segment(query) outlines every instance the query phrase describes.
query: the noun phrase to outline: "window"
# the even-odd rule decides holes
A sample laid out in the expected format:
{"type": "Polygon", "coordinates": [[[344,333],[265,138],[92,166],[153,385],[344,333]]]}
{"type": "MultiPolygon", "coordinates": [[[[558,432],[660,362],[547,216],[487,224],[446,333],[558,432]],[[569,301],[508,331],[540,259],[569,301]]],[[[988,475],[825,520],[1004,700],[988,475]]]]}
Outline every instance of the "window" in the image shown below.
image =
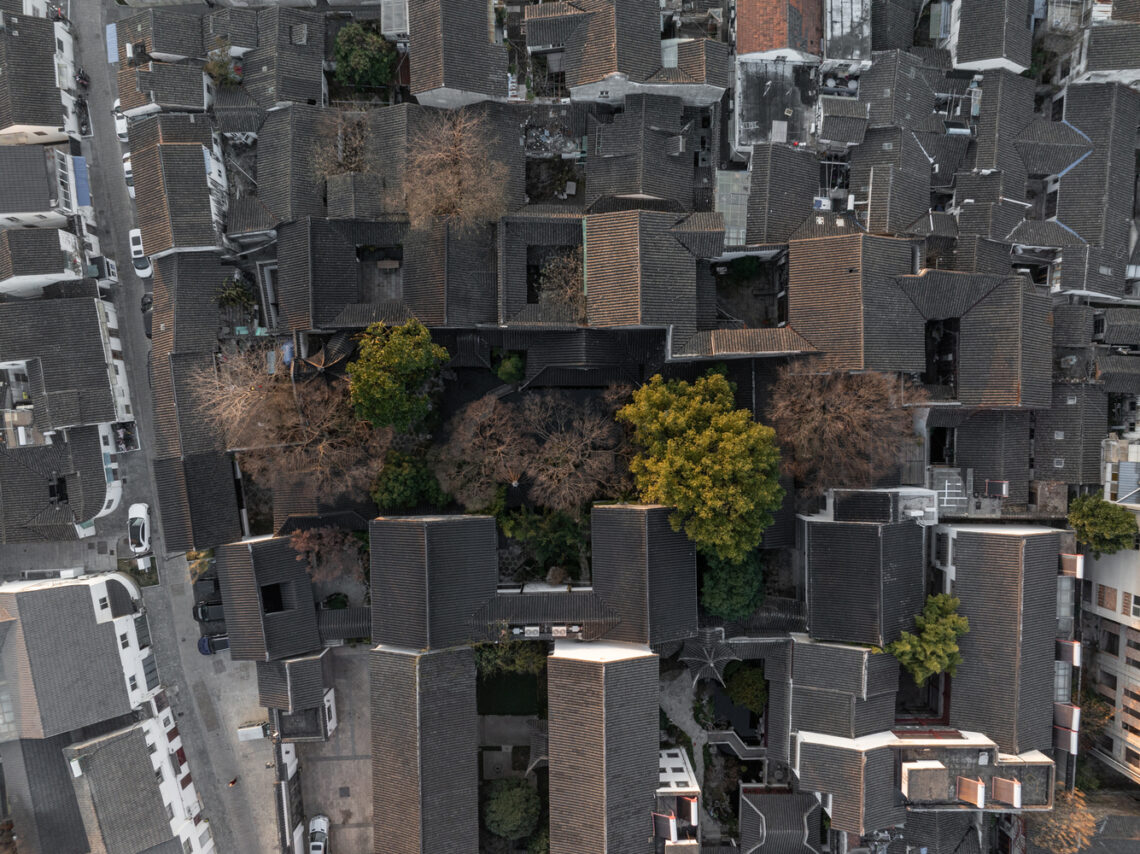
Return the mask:
{"type": "Polygon", "coordinates": [[[125,649],[129,648],[130,644],[129,635],[126,633],[121,633],[119,637],[121,648],[125,649]]]}
{"type": "Polygon", "coordinates": [[[1126,746],[1125,751],[1125,761],[1130,765],[1136,767],[1140,767],[1140,754],[1126,746]]]}
{"type": "Polygon", "coordinates": [[[1053,467],[1056,469],[1060,469],[1064,468],[1065,464],[1064,458],[1053,458],[1053,467]]]}
{"type": "Polygon", "coordinates": [[[109,606],[108,597],[101,597],[99,600],[99,608],[102,610],[106,610],[109,606]]]}
{"type": "Polygon", "coordinates": [[[1098,682],[1103,686],[1110,689],[1111,691],[1115,691],[1117,687],[1117,676],[1102,669],[1099,673],[1098,682]]]}
{"type": "Polygon", "coordinates": [[[166,802],[165,806],[166,812],[169,820],[173,820],[174,816],[174,813],[172,805],[166,802]]]}
{"type": "Polygon", "coordinates": [[[157,749],[156,745],[148,741],[146,742],[149,755],[150,754],[153,754],[157,749]]]}
{"type": "Polygon", "coordinates": [[[103,446],[107,447],[108,445],[109,447],[109,437],[105,435],[104,434],[101,438],[103,446]]]}
{"type": "Polygon", "coordinates": [[[1131,616],[1134,618],[1140,618],[1140,597],[1133,596],[1131,606],[1131,616]]]}
{"type": "Polygon", "coordinates": [[[193,848],[192,844],[190,840],[182,840],[183,850],[184,854],[193,854],[193,848]]]}
{"type": "Polygon", "coordinates": [[[156,780],[160,783],[164,781],[164,776],[162,766],[158,766],[155,770],[155,776],[156,780]]]}
{"type": "Polygon", "coordinates": [[[1097,587],[1097,606],[1110,610],[1115,611],[1116,607],[1117,592],[1116,588],[1098,584],[1097,587]]]}
{"type": "Polygon", "coordinates": [[[65,47],[61,39],[57,38],[56,40],[57,50],[60,52],[65,52],[65,47]]]}
{"type": "Polygon", "coordinates": [[[1063,430],[1054,431],[1054,440],[1064,440],[1065,435],[1063,430]]]}
{"type": "Polygon", "coordinates": [[[1082,601],[1087,604],[1091,604],[1093,600],[1092,589],[1093,591],[1093,581],[1086,579],[1082,583],[1082,601]]]}
{"type": "Polygon", "coordinates": [[[137,680],[136,676],[132,675],[129,678],[129,687],[131,691],[137,690],[138,686],[137,680]]]}
{"type": "Polygon", "coordinates": [[[1114,633],[1106,633],[1103,651],[1108,654],[1114,656],[1119,656],[1119,635],[1114,633]]]}

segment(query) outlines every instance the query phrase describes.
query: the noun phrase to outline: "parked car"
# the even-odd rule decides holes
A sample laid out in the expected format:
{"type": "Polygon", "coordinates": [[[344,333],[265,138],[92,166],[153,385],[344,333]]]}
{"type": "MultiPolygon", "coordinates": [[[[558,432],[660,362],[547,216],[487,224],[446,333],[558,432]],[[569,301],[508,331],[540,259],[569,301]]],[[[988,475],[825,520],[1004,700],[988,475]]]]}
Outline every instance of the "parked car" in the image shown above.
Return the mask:
{"type": "Polygon", "coordinates": [[[329,832],[330,822],[328,817],[324,815],[316,815],[310,821],[309,828],[310,854],[329,854],[329,832]]]}
{"type": "Polygon", "coordinates": [[[123,167],[126,185],[128,190],[129,198],[134,199],[136,194],[133,176],[133,171],[130,152],[123,155],[123,167]]]}
{"type": "Polygon", "coordinates": [[[128,538],[131,551],[136,554],[144,554],[150,550],[150,523],[148,506],[143,503],[137,503],[129,506],[128,517],[128,538]]]}
{"type": "Polygon", "coordinates": [[[224,620],[224,609],[221,602],[210,602],[200,601],[194,606],[192,614],[194,619],[198,622],[212,622],[224,620]]]}
{"type": "Polygon", "coordinates": [[[209,574],[200,577],[193,582],[195,601],[202,602],[213,603],[222,601],[219,579],[216,574],[209,574]]]}
{"type": "Polygon", "coordinates": [[[129,238],[131,254],[136,274],[141,278],[150,278],[153,274],[153,267],[143,248],[141,233],[140,229],[136,228],[129,231],[129,238]]]}
{"type": "Polygon", "coordinates": [[[224,650],[229,650],[229,642],[228,635],[211,635],[198,638],[198,650],[203,655],[212,655],[224,650]]]}
{"type": "Polygon", "coordinates": [[[112,108],[112,113],[115,123],[116,136],[121,143],[128,143],[128,123],[127,118],[121,113],[121,104],[120,99],[115,99],[112,108]]]}

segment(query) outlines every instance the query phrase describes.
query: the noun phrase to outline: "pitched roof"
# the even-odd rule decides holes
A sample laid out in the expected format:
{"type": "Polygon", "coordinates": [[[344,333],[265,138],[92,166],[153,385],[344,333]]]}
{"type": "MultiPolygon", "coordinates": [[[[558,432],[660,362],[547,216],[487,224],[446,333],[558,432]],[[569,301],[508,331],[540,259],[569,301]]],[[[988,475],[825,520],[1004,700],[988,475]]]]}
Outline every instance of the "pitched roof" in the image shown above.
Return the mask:
{"type": "MultiPolygon", "coordinates": [[[[196,143],[164,143],[143,147],[132,146],[132,162],[136,183],[136,201],[144,250],[149,256],[176,249],[214,248],[216,241],[211,204],[211,192],[207,174],[208,151],[204,146],[196,143]]],[[[204,119],[202,123],[209,130],[204,119]]]]}
{"type": "Polygon", "coordinates": [[[370,523],[372,603],[372,640],[377,643],[421,649],[439,649],[465,643],[471,636],[470,620],[476,610],[495,594],[498,577],[497,533],[494,518],[485,516],[381,517],[370,523]]]}
{"type": "Polygon", "coordinates": [[[19,73],[11,73],[0,76],[0,129],[21,125],[62,127],[64,114],[59,91],[56,87],[54,30],[52,22],[41,18],[4,12],[0,16],[0,68],[19,69],[19,73]]]}
{"type": "MultiPolygon", "coordinates": [[[[0,360],[7,362],[27,361],[36,363],[29,373],[35,426],[42,430],[112,422],[115,418],[115,407],[108,376],[108,355],[104,343],[103,318],[95,299],[84,297],[11,301],[0,303],[0,360]]],[[[46,235],[58,245],[58,234],[53,230],[45,230],[46,235]]]]}
{"type": "Polygon", "coordinates": [[[109,854],[131,854],[150,851],[177,838],[172,832],[159,788],[155,781],[148,746],[141,723],[125,729],[64,748],[64,755],[70,762],[77,762],[82,770],[81,776],[72,776],[72,783],[89,838],[109,854]]]}
{"type": "Polygon", "coordinates": [[[233,465],[228,455],[220,452],[209,452],[186,457],[168,457],[155,460],[154,469],[164,540],[170,550],[204,549],[231,542],[242,536],[234,479],[233,465]]]}
{"type": "Polygon", "coordinates": [[[581,851],[640,851],[645,846],[658,784],[658,659],[647,648],[629,644],[594,643],[589,645],[558,641],[547,666],[550,778],[550,833],[552,850],[581,851]]]}
{"type": "Polygon", "coordinates": [[[986,480],[1007,481],[1009,485],[1009,500],[1014,503],[1025,503],[1028,499],[1028,492],[1030,445],[1030,420],[1028,412],[1018,411],[1003,412],[991,410],[979,410],[968,415],[958,427],[956,433],[955,462],[959,467],[974,469],[974,482],[984,488],[986,480]]]}
{"type": "Polygon", "coordinates": [[[1109,393],[1124,393],[1135,394],[1140,393],[1140,359],[1128,355],[1110,354],[1097,355],[1095,363],[1097,380],[1103,383],[1105,391],[1109,393]]]}
{"type": "Polygon", "coordinates": [[[1087,31],[1087,53],[1086,72],[1129,70],[1140,68],[1140,23],[1113,23],[1090,27],[1087,31]]]}
{"type": "Polygon", "coordinates": [[[269,112],[258,136],[258,197],[279,222],[288,222],[308,216],[323,216],[325,212],[322,181],[313,175],[314,141],[322,131],[323,124],[331,117],[328,112],[320,108],[303,104],[292,104],[269,112]]]}
{"type": "Polygon", "coordinates": [[[816,521],[808,518],[804,527],[809,631],[813,638],[883,646],[898,638],[901,631],[910,629],[914,614],[920,613],[925,596],[925,570],[923,529],[913,521],[877,522],[816,521]]]}
{"type": "Polygon", "coordinates": [[[412,95],[421,95],[440,88],[456,89],[491,97],[506,97],[508,56],[505,45],[495,44],[490,35],[491,22],[488,9],[477,4],[448,2],[444,0],[423,0],[410,5],[409,30],[409,51],[412,95]]]}
{"type": "Polygon", "coordinates": [[[1108,433],[1108,399],[1103,387],[1093,384],[1054,384],[1052,408],[1036,412],[1035,449],[1037,477],[1043,480],[1058,480],[1079,485],[1100,483],[1103,473],[1101,466],[1101,442],[1108,433]]]}
{"type": "Polygon", "coordinates": [[[322,14],[301,9],[274,6],[257,10],[258,41],[256,47],[243,57],[243,89],[261,106],[267,110],[280,103],[320,104],[323,96],[323,67],[325,44],[325,20],[322,14]]]}
{"type": "Polygon", "coordinates": [[[257,661],[256,670],[260,705],[290,714],[323,706],[325,691],[333,686],[332,656],[326,648],[307,655],[272,661],[257,661]]]}
{"type": "Polygon", "coordinates": [[[739,795],[740,848],[743,854],[822,854],[818,841],[821,822],[821,809],[819,801],[811,794],[771,793],[741,785],[739,795]]]}
{"type": "Polygon", "coordinates": [[[738,55],[791,48],[805,53],[819,55],[822,36],[821,4],[803,0],[742,0],[737,4],[735,34],[735,48],[738,55]]]}
{"type": "MultiPolygon", "coordinates": [[[[1090,306],[1084,305],[1061,304],[1053,306],[1053,339],[1054,347],[1084,348],[1091,344],[1094,330],[1094,309],[1090,306]]],[[[1111,340],[1108,336],[1108,327],[1116,328],[1114,320],[1109,318],[1110,312],[1124,312],[1129,320],[1133,317],[1132,310],[1124,309],[1112,309],[1105,312],[1106,324],[1105,343],[1125,343],[1118,340],[1111,340]]],[[[1135,312],[1135,337],[1129,336],[1129,340],[1133,340],[1140,344],[1140,312],[1135,312]]],[[[1131,328],[1130,323],[1120,328],[1131,328]]]]}
{"type": "Polygon", "coordinates": [[[870,103],[853,98],[828,95],[819,96],[818,102],[822,121],[818,133],[818,139],[839,143],[858,144],[863,142],[870,116],[870,103]]]}
{"type": "Polygon", "coordinates": [[[287,538],[264,538],[221,546],[216,551],[219,579],[221,584],[231,656],[235,660],[271,661],[309,653],[320,648],[312,585],[305,561],[299,561],[287,538]]]}
{"type": "MultiPolygon", "coordinates": [[[[48,738],[129,712],[131,708],[115,624],[109,621],[98,623],[90,591],[86,584],[57,583],[52,586],[20,591],[0,590],[0,607],[9,626],[0,643],[0,665],[8,676],[6,686],[7,704],[15,715],[13,737],[48,738]],[[85,650],[82,656],[71,655],[74,649],[85,650]],[[69,627],[65,635],[57,628],[62,625],[69,627]]],[[[108,575],[108,583],[122,584],[108,575]]]]}
{"type": "MultiPolygon", "coordinates": [[[[221,86],[216,89],[212,110],[216,129],[223,133],[257,133],[261,128],[267,116],[266,112],[245,89],[237,86],[221,86]]],[[[229,9],[221,11],[246,11],[252,14],[252,10],[229,9]]]]}
{"type": "Polygon", "coordinates": [[[256,9],[238,8],[223,8],[213,9],[202,17],[203,41],[205,50],[209,51],[213,49],[217,39],[229,41],[231,47],[242,49],[256,47],[258,43],[258,22],[256,9]]]}
{"type": "Polygon", "coordinates": [[[970,631],[958,641],[963,661],[954,678],[954,693],[949,712],[951,726],[986,733],[1004,752],[1017,754],[1033,749],[1048,750],[1052,742],[1053,667],[1055,624],[1055,580],[1060,543],[1058,532],[1045,528],[1021,530],[958,525],[953,552],[957,578],[955,593],[962,600],[959,612],[970,620],[970,631]]]}
{"type": "Polygon", "coordinates": [[[956,65],[960,65],[1002,58],[1022,67],[1028,67],[1031,62],[1032,33],[1031,28],[1031,4],[1026,0],[962,0],[961,19],[957,43],[956,65]]]}
{"type": "Polygon", "coordinates": [[[48,211],[53,207],[52,203],[55,198],[53,177],[49,169],[48,157],[54,157],[54,150],[40,145],[17,145],[13,146],[0,146],[0,214],[48,211]]]}
{"type": "Polygon", "coordinates": [[[789,326],[773,328],[717,329],[698,332],[689,338],[681,350],[674,353],[675,357],[695,356],[708,357],[728,357],[749,356],[753,357],[797,355],[817,352],[816,348],[789,326]]]}
{"type": "Polygon", "coordinates": [[[770,143],[753,146],[750,163],[751,179],[748,199],[747,240],[749,244],[778,243],[786,242],[790,236],[804,221],[811,209],[812,201],[819,190],[819,163],[817,157],[805,149],[793,149],[784,145],[770,143]]]}
{"type": "Polygon", "coordinates": [[[606,636],[610,640],[653,645],[695,637],[697,629],[697,582],[695,549],[685,535],[674,531],[669,523],[670,508],[660,506],[598,505],[591,512],[592,574],[595,590],[620,616],[620,623],[606,636]]]}
{"type": "Polygon", "coordinates": [[[902,823],[907,813],[894,784],[894,753],[890,748],[862,751],[837,745],[808,741],[800,746],[800,786],[802,790],[824,792],[833,795],[830,815],[832,828],[862,835],[902,823]]]}
{"type": "Polygon", "coordinates": [[[560,307],[547,304],[530,302],[528,269],[531,264],[541,259],[543,264],[550,255],[578,249],[583,243],[583,216],[577,211],[559,212],[538,211],[527,207],[500,220],[497,230],[498,316],[499,323],[560,322],[575,323],[577,319],[558,311],[560,307]]]}
{"type": "Polygon", "coordinates": [[[841,738],[856,738],[889,729],[894,723],[895,696],[898,688],[898,664],[890,655],[873,655],[868,648],[796,640],[792,651],[790,727],[791,732],[813,732],[841,738]]]}
{"type": "Polygon", "coordinates": [[[690,128],[683,124],[682,100],[675,96],[634,94],[626,96],[624,109],[608,122],[594,116],[590,117],[588,147],[591,153],[586,184],[587,209],[600,199],[611,196],[649,197],[671,201],[686,209],[692,206],[693,159],[684,142],[690,128]]]}
{"type": "Polygon", "coordinates": [[[903,50],[874,52],[872,67],[861,76],[859,91],[859,101],[869,104],[869,122],[871,127],[893,126],[907,128],[912,128],[934,110],[935,94],[922,72],[924,64],[920,58],[903,50]]]}
{"type": "MultiPolygon", "coordinates": [[[[1140,345],[1140,310],[1133,308],[1109,308],[1104,310],[1104,325],[1103,342],[1110,345],[1140,345]]],[[[1092,327],[1091,308],[1085,307],[1090,314],[1089,323],[1090,339],[1092,327]]],[[[1055,316],[1057,312],[1058,307],[1054,309],[1055,316]]]]}
{"type": "Polygon", "coordinates": [[[70,732],[50,738],[19,739],[0,742],[0,760],[3,764],[5,793],[13,826],[20,839],[20,846],[31,854],[48,854],[52,852],[87,852],[88,846],[87,835],[71,783],[72,775],[62,750],[71,740],[70,732]]]}
{"type": "Polygon", "coordinates": [[[1018,135],[1014,143],[1030,175],[1046,175],[1061,174],[1092,150],[1092,141],[1085,133],[1066,121],[1051,121],[1040,117],[1026,126],[1018,135]]]}
{"type": "Polygon", "coordinates": [[[559,2],[525,7],[528,47],[563,47],[566,85],[571,88],[601,81],[611,74],[621,73],[634,82],[643,82],[661,65],[658,11],[647,4],[620,2],[616,0],[566,0],[559,2]]]}
{"type": "Polygon", "coordinates": [[[189,57],[202,57],[207,49],[212,48],[212,44],[204,48],[201,14],[182,9],[157,8],[141,10],[122,19],[117,28],[120,45],[128,43],[137,44],[142,41],[146,54],[166,54],[189,57]]]}
{"type": "Polygon", "coordinates": [[[77,540],[76,525],[91,520],[103,507],[107,483],[103,460],[103,449],[97,426],[69,428],[67,441],[56,441],[51,444],[11,448],[0,447],[0,541],[11,543],[45,540],[77,540]],[[61,500],[60,486],[66,494],[66,500],[61,500]]]}
{"type": "Polygon", "coordinates": [[[466,851],[479,834],[479,785],[475,663],[469,646],[432,652],[379,645],[370,652],[372,803],[373,836],[394,851],[466,851]]]}

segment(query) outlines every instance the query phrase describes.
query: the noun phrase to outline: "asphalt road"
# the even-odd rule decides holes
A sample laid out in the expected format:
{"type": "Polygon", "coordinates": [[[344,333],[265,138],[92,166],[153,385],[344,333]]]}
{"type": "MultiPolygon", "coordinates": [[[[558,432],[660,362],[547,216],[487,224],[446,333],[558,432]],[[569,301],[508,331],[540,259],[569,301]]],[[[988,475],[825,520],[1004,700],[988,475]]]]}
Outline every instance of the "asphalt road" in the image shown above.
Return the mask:
{"type": "Polygon", "coordinates": [[[136,11],[107,0],[100,3],[87,0],[71,4],[78,64],[91,76],[88,98],[93,136],[83,141],[102,250],[117,262],[120,280],[115,295],[123,352],[142,449],[120,456],[120,473],[125,481],[122,502],[114,513],[96,522],[96,539],[107,549],[117,549],[125,530],[126,508],[133,502],[146,502],[152,509],[152,546],[158,566],[160,587],[146,589],[145,601],[161,677],[176,714],[192,773],[219,852],[266,852],[276,850],[275,808],[265,761],[271,754],[268,742],[238,745],[233,717],[258,713],[252,663],[230,663],[228,653],[210,658],[199,656],[195,645],[197,633],[189,614],[188,575],[183,555],[167,556],[157,518],[151,452],[154,445],[149,368],[150,341],[146,338],[140,300],[152,283],[136,278],[130,259],[128,231],[135,226],[135,210],[124,183],[121,158],[126,149],[117,139],[110,107],[117,96],[116,67],[107,63],[104,24],[136,11]],[[243,784],[229,790],[225,783],[237,775],[243,784]]]}

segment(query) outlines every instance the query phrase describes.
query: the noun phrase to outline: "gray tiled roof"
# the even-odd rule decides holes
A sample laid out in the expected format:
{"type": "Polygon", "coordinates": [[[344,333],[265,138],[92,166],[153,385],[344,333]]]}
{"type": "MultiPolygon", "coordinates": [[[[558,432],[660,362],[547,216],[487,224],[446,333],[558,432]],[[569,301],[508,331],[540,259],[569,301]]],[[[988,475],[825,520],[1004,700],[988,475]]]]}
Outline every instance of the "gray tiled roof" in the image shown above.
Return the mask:
{"type": "MultiPolygon", "coordinates": [[[[1094,329],[1094,311],[1092,307],[1085,305],[1060,304],[1053,307],[1053,339],[1054,347],[1085,348],[1091,343],[1094,329]]],[[[1137,321],[1135,342],[1140,343],[1140,312],[1136,312],[1137,321]]],[[[1122,342],[1109,340],[1107,336],[1108,328],[1113,322],[1107,319],[1109,312],[1106,312],[1106,343],[1124,343],[1122,342]]],[[[1117,308],[1109,311],[1122,311],[1117,308]]]]}
{"type": "Polygon", "coordinates": [[[243,57],[243,87],[265,110],[286,102],[320,104],[322,99],[325,40],[325,22],[322,13],[300,9],[274,6],[257,10],[258,46],[243,57]]]}
{"type": "Polygon", "coordinates": [[[409,52],[412,95],[418,95],[442,88],[460,90],[490,97],[506,97],[508,57],[506,45],[496,44],[480,34],[489,27],[487,11],[478,4],[450,2],[446,0],[421,0],[409,5],[409,52]]]}
{"type": "Polygon", "coordinates": [[[1040,117],[1025,127],[1015,140],[1015,146],[1022,158],[1029,174],[1036,175],[1060,174],[1092,149],[1091,140],[1086,134],[1065,121],[1050,121],[1040,117]]]}
{"type": "Polygon", "coordinates": [[[435,517],[382,517],[370,523],[372,604],[372,636],[373,642],[422,649],[440,649],[468,642],[473,632],[469,622],[477,609],[495,594],[498,576],[497,533],[494,518],[485,516],[439,516],[435,517]]]}
{"type": "Polygon", "coordinates": [[[131,708],[119,653],[119,641],[112,622],[97,623],[91,595],[86,585],[62,585],[54,587],[16,592],[0,592],[0,605],[15,622],[4,635],[0,656],[4,673],[9,674],[8,690],[12,691],[11,705],[17,717],[18,734],[27,738],[47,738],[129,712],[131,708]],[[82,656],[71,655],[76,648],[85,651],[82,656]],[[67,633],[61,633],[58,626],[68,626],[67,633]]]}
{"type": "Polygon", "coordinates": [[[32,399],[37,427],[42,430],[114,421],[115,414],[101,329],[101,321],[94,298],[75,298],[15,301],[0,304],[0,361],[36,360],[38,376],[33,379],[32,399]]]}
{"type": "Polygon", "coordinates": [[[1004,58],[1023,67],[1030,66],[1032,34],[1030,27],[1031,3],[1027,0],[963,0],[962,4],[957,49],[957,63],[969,63],[1004,58]]]}
{"type": "Polygon", "coordinates": [[[832,828],[861,835],[901,823],[907,812],[895,788],[893,768],[895,760],[891,749],[885,748],[863,752],[843,747],[817,743],[803,743],[800,748],[800,790],[830,793],[833,797],[830,816],[832,828]]]}
{"type": "Polygon", "coordinates": [[[754,145],[750,164],[751,175],[747,217],[747,243],[783,243],[804,221],[804,217],[810,213],[813,199],[819,191],[819,163],[817,158],[805,149],[801,150],[778,144],[754,145]]]}
{"type": "Polygon", "coordinates": [[[258,45],[258,36],[257,9],[227,8],[214,8],[202,17],[203,41],[206,52],[213,49],[217,38],[228,40],[233,48],[252,48],[258,45]]]}
{"type": "Polygon", "coordinates": [[[1108,433],[1108,399],[1103,387],[1092,384],[1066,384],[1053,385],[1053,404],[1050,409],[1036,412],[1035,451],[1037,477],[1042,480],[1059,480],[1076,485],[1099,484],[1102,478],[1101,463],[1101,442],[1108,433]]]}
{"type": "Polygon", "coordinates": [[[212,217],[209,185],[207,179],[204,150],[200,144],[160,144],[143,148],[132,146],[132,162],[137,187],[136,200],[144,249],[149,256],[173,249],[190,249],[215,246],[216,241],[212,217]]]}
{"type": "Polygon", "coordinates": [[[0,759],[2,763],[9,816],[20,839],[21,850],[33,854],[86,854],[89,850],[86,833],[71,783],[71,772],[61,750],[71,741],[69,733],[49,738],[22,739],[0,742],[0,759]]]}
{"type": "Polygon", "coordinates": [[[313,161],[314,143],[318,137],[322,123],[329,114],[320,108],[303,104],[293,104],[284,108],[269,112],[258,136],[258,197],[273,214],[278,222],[288,222],[308,216],[324,216],[325,207],[322,192],[322,182],[313,175],[313,161]]]}
{"type": "Polygon", "coordinates": [[[18,146],[0,146],[0,213],[42,212],[50,210],[55,196],[53,183],[45,153],[52,150],[38,145],[22,145],[18,146]]]}
{"type": "Polygon", "coordinates": [[[333,640],[350,640],[358,638],[369,638],[371,631],[371,610],[365,606],[351,606],[347,608],[334,610],[322,609],[317,611],[318,632],[323,643],[333,640]]]}
{"type": "Polygon", "coordinates": [[[332,655],[325,649],[317,653],[275,661],[257,661],[256,668],[260,705],[292,714],[304,710],[318,708],[322,705],[325,691],[333,686],[332,655]]]}
{"type": "Polygon", "coordinates": [[[1097,355],[1096,362],[1096,375],[1098,380],[1103,383],[1105,391],[1109,393],[1117,393],[1140,394],[1140,359],[1129,355],[1109,354],[1097,355]]]}
{"type": "Polygon", "coordinates": [[[59,90],[55,87],[54,40],[53,24],[48,20],[25,15],[15,15],[4,12],[0,17],[0,69],[19,69],[19,73],[6,73],[0,77],[0,130],[16,125],[46,126],[63,128],[63,111],[59,90]]]}
{"type": "Polygon", "coordinates": [[[234,660],[271,661],[305,654],[321,648],[312,583],[306,564],[290,546],[288,538],[266,538],[259,540],[228,544],[218,548],[216,554],[231,655],[234,660]],[[280,599],[281,609],[271,611],[270,590],[280,599]]]}
{"type": "Polygon", "coordinates": [[[524,318],[529,320],[532,313],[539,313],[539,320],[548,320],[549,308],[542,305],[528,304],[528,263],[532,255],[559,250],[566,251],[581,247],[583,239],[582,215],[574,211],[556,213],[532,210],[528,207],[501,219],[497,230],[498,268],[498,318],[500,323],[517,322],[524,318]]]}
{"type": "Polygon", "coordinates": [[[808,519],[805,526],[804,560],[807,577],[808,620],[811,636],[818,639],[884,646],[897,638],[900,632],[911,628],[914,614],[921,612],[925,593],[923,528],[911,521],[889,524],[819,521],[808,519]]]}
{"type": "Polygon", "coordinates": [[[1030,428],[1029,413],[1022,411],[1003,412],[990,410],[981,410],[971,414],[957,429],[955,462],[960,467],[974,469],[974,482],[977,488],[984,491],[986,480],[1008,481],[1010,502],[1023,503],[1028,500],[1029,461],[1030,451],[1030,428]]]}
{"type": "Polygon", "coordinates": [[[13,277],[58,275],[61,279],[68,271],[68,255],[60,246],[60,230],[44,228],[20,229],[0,229],[0,282],[13,277]]]}
{"type": "Polygon", "coordinates": [[[1001,533],[970,530],[968,525],[958,528],[953,555],[957,578],[955,593],[961,600],[960,613],[970,620],[970,631],[958,641],[963,661],[954,678],[954,690],[949,712],[951,726],[987,733],[1004,752],[1017,754],[1031,749],[1048,750],[1052,742],[1053,669],[1056,601],[1054,582],[1060,545],[1058,532],[1045,528],[1031,534],[1001,533]]]}
{"type": "Polygon", "coordinates": [[[610,640],[653,645],[695,637],[697,629],[697,578],[695,549],[686,536],[673,530],[669,522],[670,508],[657,506],[599,505],[591,512],[592,574],[595,590],[609,606],[617,610],[621,622],[606,635],[610,640]]]}
{"type": "Polygon", "coordinates": [[[372,799],[373,835],[387,850],[405,852],[467,851],[479,834],[479,785],[475,663],[470,647],[428,652],[379,645],[370,652],[372,799]]]}
{"type": "MultiPolygon", "coordinates": [[[[1104,327],[1103,342],[1110,345],[1140,345],[1140,309],[1132,308],[1109,308],[1104,311],[1104,327]]],[[[1085,307],[1091,316],[1092,309],[1085,307]]],[[[1090,316],[1090,338],[1092,320],[1090,316]]],[[[1053,311],[1056,315],[1057,308],[1053,311]]]]}
{"type": "Polygon", "coordinates": [[[821,819],[820,803],[812,794],[770,793],[758,790],[747,791],[741,786],[739,810],[740,846],[741,854],[820,854],[819,838],[821,819]]]}
{"type": "Polygon", "coordinates": [[[1114,23],[1090,27],[1087,32],[1087,59],[1086,72],[1106,71],[1131,70],[1140,68],[1140,24],[1132,23],[1114,23]]]}
{"type": "MultiPolygon", "coordinates": [[[[223,133],[257,133],[265,121],[267,113],[252,97],[245,89],[237,86],[223,86],[217,88],[212,108],[216,129],[223,133]]],[[[224,11],[230,12],[249,11],[233,9],[224,11]]]]}
{"type": "Polygon", "coordinates": [[[862,143],[869,122],[870,104],[855,98],[826,95],[819,98],[822,121],[819,138],[831,141],[857,144],[862,143]]]}
{"type": "Polygon", "coordinates": [[[566,84],[570,88],[600,81],[612,74],[621,73],[634,82],[646,81],[661,65],[658,10],[649,4],[621,2],[617,0],[573,0],[575,1],[528,6],[525,10],[528,43],[530,47],[563,46],[566,84]]]}
{"type": "Polygon", "coordinates": [[[206,549],[238,539],[242,534],[233,478],[233,466],[229,456],[220,452],[211,452],[188,457],[184,460],[178,457],[157,459],[154,466],[162,527],[167,548],[173,551],[195,548],[206,549]]]}
{"type": "MultiPolygon", "coordinates": [[[[206,106],[206,77],[201,67],[196,65],[152,62],[134,69],[134,86],[144,97],[144,102],[156,104],[167,110],[203,111],[206,106]]],[[[120,75],[120,92],[124,76],[120,75]]]]}
{"type": "Polygon", "coordinates": [[[692,209],[693,158],[688,145],[681,142],[690,134],[682,122],[682,100],[674,96],[637,94],[626,96],[624,110],[607,122],[591,116],[589,127],[586,203],[588,208],[600,199],[612,196],[647,196],[676,203],[683,209],[692,209]]]}
{"type": "Polygon", "coordinates": [[[607,851],[640,852],[651,850],[646,843],[658,781],[658,658],[647,654],[615,661],[594,661],[560,657],[557,652],[548,661],[550,792],[550,834],[552,851],[607,851]]]}
{"type": "Polygon", "coordinates": [[[973,810],[950,810],[936,811],[917,810],[908,812],[902,834],[906,844],[927,850],[928,854],[980,854],[977,823],[982,814],[973,810]]]}
{"type": "Polygon", "coordinates": [[[71,779],[93,849],[113,854],[137,854],[167,843],[173,836],[151,762],[150,753],[141,724],[73,745],[62,751],[68,760],[79,764],[83,775],[71,779]]]}
{"type": "Polygon", "coordinates": [[[931,113],[935,103],[934,93],[921,71],[923,63],[920,58],[901,50],[874,52],[872,67],[861,76],[859,91],[859,100],[869,105],[869,126],[874,127],[890,126],[912,128],[918,121],[931,113]]]}

